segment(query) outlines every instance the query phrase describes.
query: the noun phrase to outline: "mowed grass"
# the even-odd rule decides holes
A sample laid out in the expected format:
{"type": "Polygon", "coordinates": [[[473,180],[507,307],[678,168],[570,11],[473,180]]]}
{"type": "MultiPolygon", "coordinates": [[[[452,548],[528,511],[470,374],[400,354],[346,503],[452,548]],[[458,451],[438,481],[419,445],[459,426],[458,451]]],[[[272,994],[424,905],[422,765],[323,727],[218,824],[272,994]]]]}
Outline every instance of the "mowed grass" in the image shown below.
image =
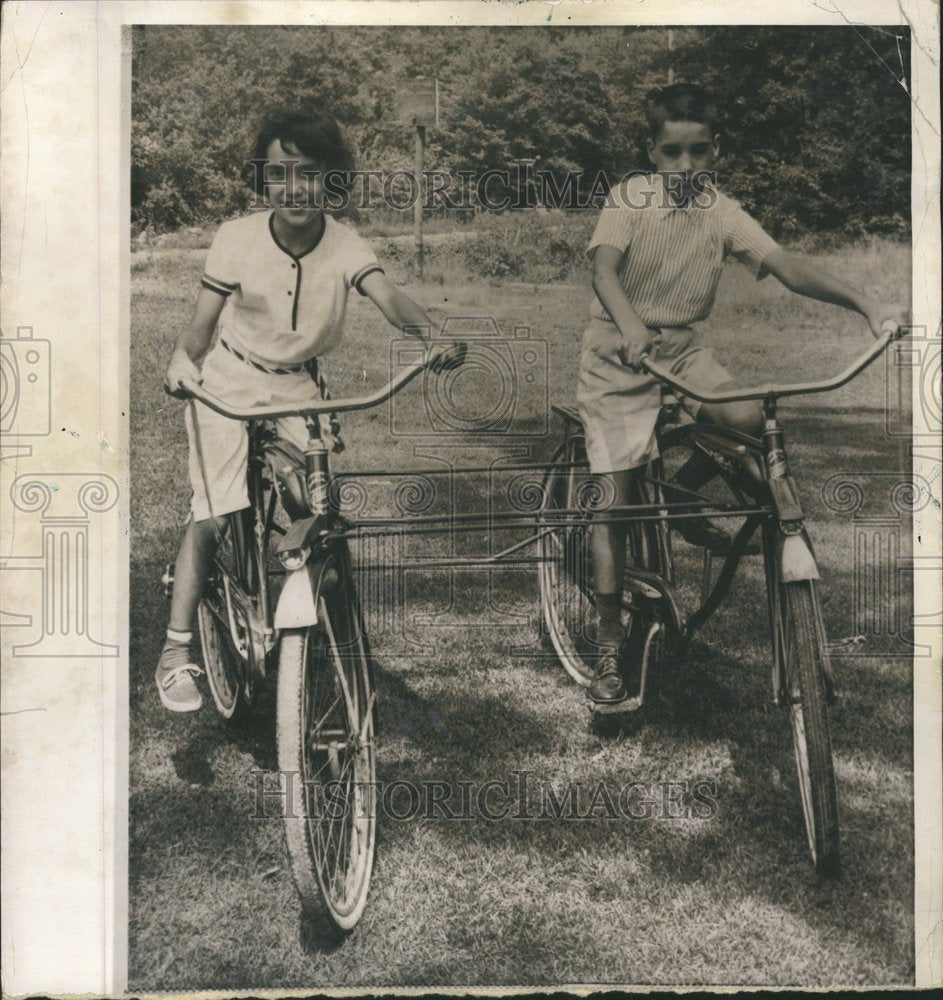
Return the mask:
{"type": "MultiPolygon", "coordinates": [[[[907,983],[913,978],[912,681],[906,647],[886,637],[860,641],[834,662],[843,696],[831,713],[845,872],[836,884],[818,885],[808,861],[786,717],[769,706],[769,654],[760,562],[748,559],[725,604],[692,645],[676,705],[607,727],[592,726],[584,696],[538,641],[537,574],[531,569],[493,574],[408,571],[403,602],[368,608],[379,691],[379,780],[470,784],[473,794],[487,781],[522,781],[538,814],[541,789],[604,782],[614,800],[633,781],[643,809],[612,819],[602,807],[586,820],[517,818],[517,801],[503,820],[380,817],[377,860],[369,904],[357,932],[338,949],[325,950],[303,936],[276,804],[267,800],[268,818],[257,818],[257,787],[275,782],[274,700],[267,691],[254,726],[230,730],[208,705],[195,716],[174,717],[161,709],[151,679],[168,613],[158,578],[178,543],[188,506],[182,406],[161,393],[160,382],[174,336],[187,318],[199,278],[198,251],[156,255],[133,273],[132,360],[130,987],[132,991],[337,986],[555,985],[573,983],[834,985],[907,983]],[[668,782],[716,788],[710,816],[680,818],[663,804],[668,782]]],[[[899,459],[898,442],[886,434],[885,370],[882,362],[842,391],[783,404],[781,411],[821,570],[827,630],[833,641],[855,636],[853,514],[833,510],[822,496],[828,477],[844,472],[864,489],[863,516],[895,516],[888,494],[899,459]]],[[[711,324],[718,353],[741,381],[811,379],[844,367],[871,339],[858,317],[795,297],[732,266],[725,278],[711,324]]],[[[384,470],[431,466],[438,459],[486,464],[502,454],[544,458],[559,431],[533,392],[522,391],[511,429],[531,436],[416,437],[429,424],[415,383],[396,403],[345,420],[346,447],[335,468],[380,470],[368,486],[367,515],[394,509],[384,470]]],[[[460,281],[453,275],[441,283],[409,286],[409,293],[441,314],[494,317],[504,333],[522,324],[547,345],[549,396],[572,402],[589,287],[538,288],[460,281]]],[[[323,363],[335,396],[388,379],[392,331],[368,302],[352,296],[346,342],[323,363]]],[[[906,248],[879,244],[818,257],[823,266],[888,299],[906,296],[911,266],[906,248]]],[[[428,510],[506,508],[509,477],[476,475],[440,487],[428,510]]],[[[485,411],[501,394],[481,368],[455,379],[455,393],[485,411]]],[[[402,559],[448,550],[445,538],[404,542],[402,559]]],[[[910,599],[891,595],[889,604],[906,617],[910,599]]],[[[477,539],[478,551],[505,543],[497,536],[477,539]]],[[[455,552],[473,551],[476,540],[458,539],[455,552]]],[[[902,556],[907,552],[908,525],[901,524],[902,556]]]]}

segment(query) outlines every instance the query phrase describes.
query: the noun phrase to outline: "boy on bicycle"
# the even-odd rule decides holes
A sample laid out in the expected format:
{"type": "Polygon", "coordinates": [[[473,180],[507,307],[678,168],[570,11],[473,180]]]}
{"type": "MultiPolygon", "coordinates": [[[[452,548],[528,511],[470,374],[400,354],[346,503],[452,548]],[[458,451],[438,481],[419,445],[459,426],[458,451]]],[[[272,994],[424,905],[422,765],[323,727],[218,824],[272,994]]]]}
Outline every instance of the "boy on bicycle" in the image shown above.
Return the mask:
{"type": "MultiPolygon", "coordinates": [[[[660,404],[660,383],[638,366],[646,353],[704,391],[733,387],[730,377],[713,355],[698,324],[710,315],[725,257],[732,254],[760,279],[771,273],[793,292],[856,311],[865,317],[876,337],[885,322],[906,323],[905,312],[898,306],[881,303],[782,249],[739,205],[715,189],[710,172],[720,151],[716,107],[708,92],[694,84],[676,84],[650,94],[647,107],[647,149],[654,173],[630,176],[612,193],[614,202],[603,209],[588,248],[593,254],[593,299],[590,322],[583,335],[577,401],[584,426],[590,469],[607,482],[606,496],[619,508],[634,502],[637,470],[658,454],[655,433],[660,404]]],[[[598,524],[592,532],[592,554],[598,624],[596,669],[588,694],[597,703],[615,703],[637,694],[638,678],[624,678],[619,652],[624,637],[621,619],[626,524],[598,524]]],[[[755,403],[701,404],[685,398],[680,402],[696,420],[759,436],[763,426],[761,409],[755,403]]],[[[677,520],[677,530],[687,542],[721,553],[730,546],[729,536],[705,519],[677,520]]],[[[711,463],[696,455],[678,472],[675,499],[682,501],[713,477],[711,463]]]]}
{"type": "MultiPolygon", "coordinates": [[[[353,290],[371,299],[392,325],[413,335],[432,328],[426,312],[388,280],[368,242],[324,212],[323,194],[327,177],[334,192],[353,171],[352,156],[337,123],[328,114],[311,109],[276,111],[265,118],[258,133],[253,158],[255,188],[272,209],[222,223],[212,243],[192,317],[177,340],[164,382],[171,392],[187,377],[232,405],[243,407],[308,402],[322,387],[317,370],[318,358],[336,347],[342,337],[348,294],[353,290]]],[[[193,621],[228,514],[248,506],[246,466],[248,445],[246,426],[193,401],[188,406],[189,472],[192,489],[191,517],[177,557],[169,626],[155,676],[162,704],[173,712],[199,710],[203,701],[193,678],[202,672],[190,659],[193,621]]],[[[303,417],[278,420],[278,433],[304,451],[308,437],[303,417]]]]}

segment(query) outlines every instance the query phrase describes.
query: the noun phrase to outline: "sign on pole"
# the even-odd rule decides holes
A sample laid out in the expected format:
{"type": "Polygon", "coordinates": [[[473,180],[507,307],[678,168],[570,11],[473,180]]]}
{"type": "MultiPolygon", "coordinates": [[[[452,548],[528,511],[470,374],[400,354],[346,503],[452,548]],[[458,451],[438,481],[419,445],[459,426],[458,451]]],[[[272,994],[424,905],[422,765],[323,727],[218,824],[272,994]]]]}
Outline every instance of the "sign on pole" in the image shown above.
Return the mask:
{"type": "Polygon", "coordinates": [[[416,126],[437,126],[439,109],[438,88],[438,78],[421,76],[398,81],[396,92],[397,115],[399,121],[416,126]]]}

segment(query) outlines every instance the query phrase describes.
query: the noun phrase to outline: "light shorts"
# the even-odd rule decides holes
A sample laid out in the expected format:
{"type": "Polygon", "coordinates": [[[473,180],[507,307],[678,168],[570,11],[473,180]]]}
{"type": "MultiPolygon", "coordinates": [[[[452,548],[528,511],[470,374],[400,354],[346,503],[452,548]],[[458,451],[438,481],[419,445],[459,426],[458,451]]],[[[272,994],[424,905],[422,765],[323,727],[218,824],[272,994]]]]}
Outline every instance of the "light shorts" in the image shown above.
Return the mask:
{"type": "MultiPolygon", "coordinates": [[[[193,492],[191,510],[194,521],[203,521],[212,516],[221,516],[249,506],[247,487],[248,436],[246,422],[222,416],[194,399],[186,406],[186,423],[189,442],[189,475],[193,492]],[[200,449],[196,447],[193,423],[194,415],[198,424],[200,449]]],[[[275,404],[300,404],[321,398],[317,385],[306,371],[289,374],[271,374],[260,371],[247,362],[242,361],[218,344],[209,353],[202,366],[202,388],[233,406],[239,408],[275,404]]],[[[308,435],[304,418],[295,416],[279,419],[276,423],[279,436],[293,443],[303,451],[307,445],[308,435]]]]}
{"type": "MultiPolygon", "coordinates": [[[[622,337],[614,322],[592,318],[583,335],[577,396],[578,409],[584,426],[590,471],[597,474],[626,470],[644,465],[658,454],[655,430],[660,408],[661,384],[652,375],[631,371],[621,360],[622,337]]],[[[655,334],[654,359],[669,366],[672,373],[705,390],[711,390],[731,380],[731,376],[715,358],[710,348],[704,345],[701,331],[692,327],[672,327],[655,334]]],[[[702,404],[682,395],[680,402],[695,417],[702,404]]]]}

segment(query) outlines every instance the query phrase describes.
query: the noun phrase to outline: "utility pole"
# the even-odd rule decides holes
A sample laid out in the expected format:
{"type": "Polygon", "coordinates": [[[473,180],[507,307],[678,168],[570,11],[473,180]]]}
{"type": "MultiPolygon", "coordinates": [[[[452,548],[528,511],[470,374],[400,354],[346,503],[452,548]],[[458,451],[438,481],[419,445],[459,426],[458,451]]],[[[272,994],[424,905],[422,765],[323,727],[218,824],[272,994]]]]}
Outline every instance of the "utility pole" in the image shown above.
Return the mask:
{"type": "Polygon", "coordinates": [[[422,229],[423,195],[422,183],[424,155],[427,125],[438,126],[439,103],[437,78],[415,77],[399,81],[396,94],[399,120],[415,125],[416,131],[414,165],[416,200],[413,207],[414,235],[417,273],[420,281],[423,277],[424,253],[422,229]]]}
{"type": "Polygon", "coordinates": [[[422,190],[423,165],[426,131],[426,125],[416,124],[415,158],[414,169],[415,175],[417,196],[414,205],[414,236],[417,272],[419,280],[423,280],[424,266],[424,254],[422,224],[423,203],[422,190]]]}

